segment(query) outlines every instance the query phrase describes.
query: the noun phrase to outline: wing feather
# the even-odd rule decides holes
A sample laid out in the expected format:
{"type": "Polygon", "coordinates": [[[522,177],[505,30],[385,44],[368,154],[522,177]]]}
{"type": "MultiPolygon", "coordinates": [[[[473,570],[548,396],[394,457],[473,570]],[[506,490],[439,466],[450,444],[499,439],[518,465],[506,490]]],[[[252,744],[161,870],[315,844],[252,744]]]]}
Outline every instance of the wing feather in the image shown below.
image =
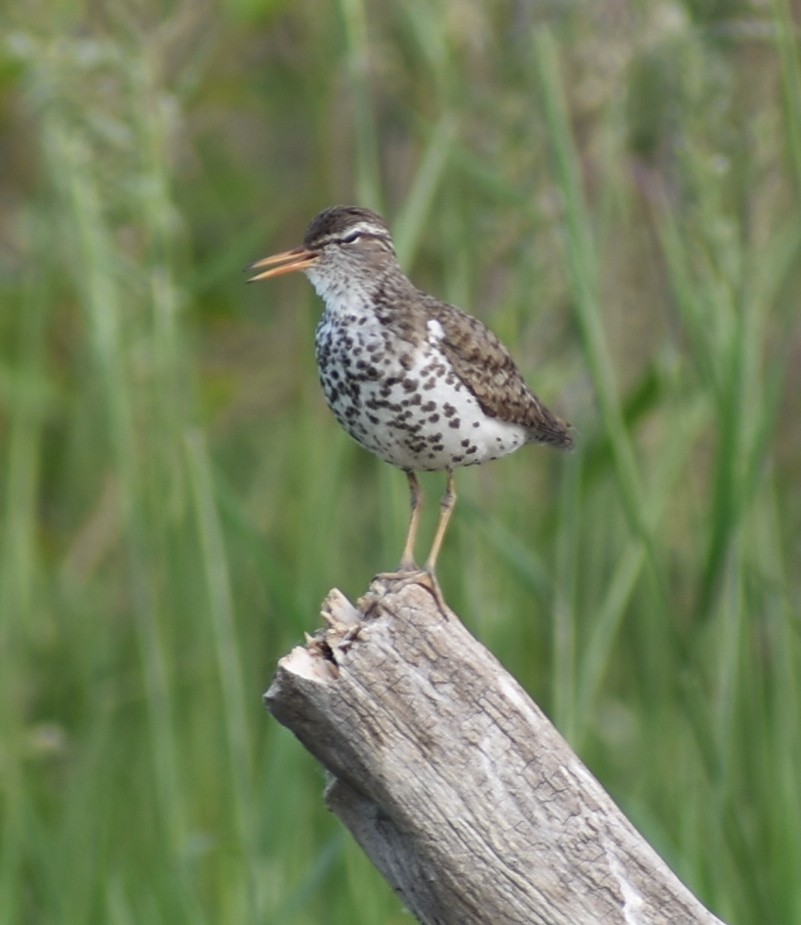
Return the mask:
{"type": "Polygon", "coordinates": [[[480,321],[457,308],[425,294],[421,294],[427,315],[441,325],[444,335],[440,342],[440,348],[463,383],[475,396],[485,413],[495,418],[524,426],[529,432],[531,441],[550,445],[566,450],[573,449],[573,439],[570,425],[551,413],[527,385],[508,351],[496,335],[480,321]]]}

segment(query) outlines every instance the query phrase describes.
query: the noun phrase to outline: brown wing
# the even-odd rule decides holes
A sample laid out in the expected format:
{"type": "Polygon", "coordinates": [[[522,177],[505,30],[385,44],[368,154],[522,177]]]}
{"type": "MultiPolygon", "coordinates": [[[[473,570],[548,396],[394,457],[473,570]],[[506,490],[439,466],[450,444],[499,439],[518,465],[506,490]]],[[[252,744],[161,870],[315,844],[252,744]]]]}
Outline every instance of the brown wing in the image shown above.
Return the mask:
{"type": "Polygon", "coordinates": [[[552,414],[527,385],[510,355],[502,343],[482,322],[453,306],[426,295],[423,300],[427,314],[439,322],[445,334],[440,346],[458,376],[475,396],[485,413],[500,420],[521,425],[528,429],[531,440],[567,450],[574,446],[570,425],[552,414]]]}

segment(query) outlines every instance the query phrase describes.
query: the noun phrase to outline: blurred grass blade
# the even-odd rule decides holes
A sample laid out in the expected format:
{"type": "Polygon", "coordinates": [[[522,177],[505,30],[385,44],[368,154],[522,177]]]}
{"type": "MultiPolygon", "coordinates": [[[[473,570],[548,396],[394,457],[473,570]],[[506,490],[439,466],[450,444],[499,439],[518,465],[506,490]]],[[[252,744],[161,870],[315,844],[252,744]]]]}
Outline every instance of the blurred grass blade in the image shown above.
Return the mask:
{"type": "Polygon", "coordinates": [[[251,810],[254,800],[251,772],[253,765],[250,728],[245,718],[250,712],[245,692],[242,661],[238,645],[225,543],[214,493],[210,465],[204,439],[199,431],[193,429],[187,432],[184,439],[202,556],[202,574],[207,592],[209,617],[214,638],[219,683],[222,695],[225,738],[221,745],[226,751],[231,782],[231,802],[235,817],[238,839],[243,848],[243,859],[249,872],[249,918],[256,916],[256,880],[254,819],[251,810]]]}
{"type": "Polygon", "coordinates": [[[625,511],[632,529],[644,545],[651,569],[664,593],[665,581],[652,539],[643,520],[643,488],[629,434],[624,423],[616,377],[603,326],[603,317],[598,299],[599,271],[589,212],[584,201],[580,168],[568,121],[566,103],[560,77],[555,40],[549,29],[539,28],[534,32],[533,47],[547,124],[565,216],[565,245],[584,353],[599,403],[603,426],[609,441],[625,511]]]}
{"type": "Polygon", "coordinates": [[[430,134],[422,160],[415,174],[413,183],[393,224],[393,236],[401,265],[408,268],[413,264],[419,247],[424,238],[423,232],[429,221],[432,206],[445,170],[448,164],[456,135],[457,124],[451,113],[446,113],[434,127],[430,134]]]}

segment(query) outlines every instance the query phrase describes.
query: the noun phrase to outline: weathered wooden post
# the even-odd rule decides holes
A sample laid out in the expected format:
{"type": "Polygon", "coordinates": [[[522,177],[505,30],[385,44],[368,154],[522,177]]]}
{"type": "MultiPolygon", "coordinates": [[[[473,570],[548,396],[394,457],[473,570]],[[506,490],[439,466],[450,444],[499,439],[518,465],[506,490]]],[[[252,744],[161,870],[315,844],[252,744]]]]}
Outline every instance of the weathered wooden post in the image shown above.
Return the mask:
{"type": "Polygon", "coordinates": [[[444,612],[428,589],[415,582],[375,583],[355,608],[339,591],[331,591],[322,610],[329,626],[282,659],[265,703],[328,771],[327,801],[410,910],[426,925],[701,925],[722,925],[683,885],[633,827],[524,690],[450,612],[444,612]]]}

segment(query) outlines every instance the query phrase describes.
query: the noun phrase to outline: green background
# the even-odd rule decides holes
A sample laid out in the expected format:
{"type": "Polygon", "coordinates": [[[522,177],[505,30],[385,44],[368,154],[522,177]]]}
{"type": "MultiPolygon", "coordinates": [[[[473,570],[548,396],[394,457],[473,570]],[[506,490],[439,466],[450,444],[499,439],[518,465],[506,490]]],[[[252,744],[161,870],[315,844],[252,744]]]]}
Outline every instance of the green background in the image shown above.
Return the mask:
{"type": "MultiPolygon", "coordinates": [[[[354,598],[399,558],[408,508],[404,477],[352,444],[323,405],[313,362],[313,331],[321,309],[307,281],[296,276],[247,288],[241,268],[263,255],[298,244],[312,215],[334,202],[358,202],[387,214],[402,262],[418,284],[483,318],[507,343],[540,396],[577,426],[578,451],[568,456],[534,448],[458,476],[459,502],[439,565],[447,602],[521,681],[635,823],[694,892],[729,924],[801,922],[801,431],[801,6],[789,0],[565,0],[549,2],[234,0],[226,2],[78,2],[17,3],[0,25],[0,924],[405,923],[410,917],[321,802],[322,771],[260,705],[277,660],[318,625],[319,602],[332,585],[354,598]]],[[[430,475],[422,546],[430,535],[443,476],[430,475]]]]}

